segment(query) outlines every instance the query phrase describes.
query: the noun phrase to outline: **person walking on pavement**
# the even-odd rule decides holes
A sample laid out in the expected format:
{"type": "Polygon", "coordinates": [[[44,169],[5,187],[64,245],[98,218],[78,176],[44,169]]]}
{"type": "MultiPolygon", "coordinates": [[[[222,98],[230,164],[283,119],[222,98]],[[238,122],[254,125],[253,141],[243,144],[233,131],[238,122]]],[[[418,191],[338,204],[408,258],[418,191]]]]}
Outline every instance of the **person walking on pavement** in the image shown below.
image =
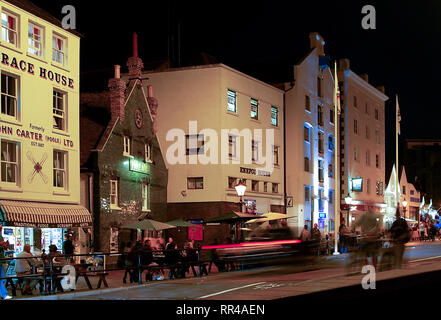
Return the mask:
{"type": "Polygon", "coordinates": [[[340,249],[341,253],[346,253],[348,250],[348,239],[350,232],[348,228],[346,227],[344,218],[343,220],[342,218],[341,224],[339,229],[340,245],[340,249]]]}
{"type": "MultiPolygon", "coordinates": [[[[4,240],[2,236],[2,226],[0,223],[0,259],[5,258],[4,251],[9,248],[9,242],[4,240]]],[[[8,292],[5,286],[5,281],[7,280],[0,280],[0,297],[3,299],[12,299],[12,297],[8,295],[8,292]]],[[[5,277],[6,263],[5,265],[3,260],[0,263],[0,277],[5,277]]]]}
{"type": "Polygon", "coordinates": [[[308,231],[308,226],[306,225],[304,225],[304,229],[302,231],[300,235],[300,240],[303,242],[310,241],[311,239],[311,234],[309,230],[308,231]]]}
{"type": "Polygon", "coordinates": [[[424,240],[425,226],[424,222],[422,221],[421,220],[419,227],[420,235],[420,239],[418,240],[422,241],[424,240]]]}
{"type": "Polygon", "coordinates": [[[317,222],[316,224],[315,222],[314,227],[311,233],[311,237],[313,242],[313,246],[315,250],[316,250],[318,255],[320,254],[320,249],[321,233],[318,227],[317,222]]]}
{"type": "Polygon", "coordinates": [[[397,208],[396,213],[396,219],[392,225],[390,231],[393,241],[393,247],[395,262],[395,268],[397,269],[401,268],[403,257],[405,247],[405,243],[409,241],[411,237],[411,233],[407,224],[406,220],[400,216],[399,208],[397,208]]]}

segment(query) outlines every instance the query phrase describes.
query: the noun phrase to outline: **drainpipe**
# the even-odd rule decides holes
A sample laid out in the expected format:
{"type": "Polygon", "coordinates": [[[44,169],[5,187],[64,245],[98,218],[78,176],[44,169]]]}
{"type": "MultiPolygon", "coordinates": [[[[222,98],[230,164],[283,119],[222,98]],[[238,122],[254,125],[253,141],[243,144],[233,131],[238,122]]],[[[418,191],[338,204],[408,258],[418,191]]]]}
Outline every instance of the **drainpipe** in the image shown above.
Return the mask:
{"type": "Polygon", "coordinates": [[[288,89],[284,89],[283,100],[283,150],[284,168],[283,172],[284,190],[284,214],[287,214],[287,186],[286,165],[286,93],[294,88],[295,82],[296,81],[293,81],[289,84],[292,86],[288,89]]]}

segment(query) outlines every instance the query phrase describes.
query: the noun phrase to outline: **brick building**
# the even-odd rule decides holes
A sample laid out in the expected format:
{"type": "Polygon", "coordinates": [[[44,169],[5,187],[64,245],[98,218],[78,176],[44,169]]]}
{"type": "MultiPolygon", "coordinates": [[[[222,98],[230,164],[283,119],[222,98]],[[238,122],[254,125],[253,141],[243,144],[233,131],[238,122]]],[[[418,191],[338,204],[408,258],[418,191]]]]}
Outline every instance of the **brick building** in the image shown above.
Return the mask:
{"type": "Polygon", "coordinates": [[[156,123],[155,119],[159,101],[153,97],[152,86],[143,89],[141,75],[143,64],[137,53],[136,39],[134,39],[134,53],[127,63],[129,70],[130,80],[120,79],[120,67],[115,65],[115,76],[108,81],[109,91],[101,93],[81,93],[81,140],[83,144],[81,148],[81,193],[84,204],[90,207],[94,217],[94,249],[105,252],[116,252],[121,241],[135,240],[141,238],[143,234],[120,228],[121,226],[146,217],[161,221],[166,221],[167,191],[167,172],[156,134],[156,123]]]}

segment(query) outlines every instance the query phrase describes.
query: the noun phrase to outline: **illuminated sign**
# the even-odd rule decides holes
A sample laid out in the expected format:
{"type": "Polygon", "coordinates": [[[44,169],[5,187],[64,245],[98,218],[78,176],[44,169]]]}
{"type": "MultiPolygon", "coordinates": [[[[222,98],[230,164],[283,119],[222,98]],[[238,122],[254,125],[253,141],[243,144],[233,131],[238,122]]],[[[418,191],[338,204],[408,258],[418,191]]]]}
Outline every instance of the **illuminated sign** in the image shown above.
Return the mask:
{"type": "Polygon", "coordinates": [[[135,172],[146,174],[150,173],[149,172],[149,165],[146,163],[142,161],[135,159],[131,158],[129,162],[129,170],[135,172]]]}
{"type": "Polygon", "coordinates": [[[326,213],[322,212],[319,213],[319,218],[321,219],[325,219],[326,217],[326,213]]]}
{"type": "Polygon", "coordinates": [[[363,188],[363,178],[359,177],[356,177],[351,179],[352,183],[352,191],[361,192],[363,188]]]}

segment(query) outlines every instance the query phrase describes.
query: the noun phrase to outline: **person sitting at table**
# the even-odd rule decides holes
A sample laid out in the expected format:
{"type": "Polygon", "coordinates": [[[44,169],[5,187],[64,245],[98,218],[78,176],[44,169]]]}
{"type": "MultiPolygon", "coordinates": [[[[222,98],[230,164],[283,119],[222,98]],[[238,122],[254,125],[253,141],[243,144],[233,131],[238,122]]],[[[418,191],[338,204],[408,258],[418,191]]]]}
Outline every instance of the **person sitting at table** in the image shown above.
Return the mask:
{"type": "MultiPolygon", "coordinates": [[[[141,264],[142,266],[146,266],[150,265],[153,261],[153,255],[150,240],[146,239],[144,243],[140,250],[140,256],[141,264]]],[[[151,280],[151,276],[147,268],[146,281],[151,280]]]]}
{"type": "Polygon", "coordinates": [[[164,252],[165,258],[165,262],[166,264],[171,266],[170,268],[170,272],[169,276],[170,280],[174,275],[176,278],[178,269],[177,264],[181,257],[176,245],[173,241],[173,238],[170,237],[168,242],[166,246],[166,250],[164,252]]]}
{"type": "Polygon", "coordinates": [[[166,250],[175,249],[176,251],[177,247],[177,246],[172,237],[169,237],[168,242],[166,245],[166,250]]]}
{"type": "Polygon", "coordinates": [[[52,262],[57,263],[63,266],[67,264],[67,261],[63,258],[63,254],[62,253],[58,251],[58,249],[56,245],[50,245],[49,248],[49,252],[48,257],[49,263],[52,259],[52,262]]]}
{"type": "MultiPolygon", "coordinates": [[[[16,257],[24,259],[16,259],[15,266],[15,271],[17,276],[21,276],[33,273],[33,268],[40,264],[31,252],[31,247],[29,244],[25,244],[23,251],[16,257]]],[[[26,294],[30,295],[34,294],[32,292],[36,285],[37,281],[33,280],[25,279],[24,284],[22,291],[24,295],[26,294]]]]}

